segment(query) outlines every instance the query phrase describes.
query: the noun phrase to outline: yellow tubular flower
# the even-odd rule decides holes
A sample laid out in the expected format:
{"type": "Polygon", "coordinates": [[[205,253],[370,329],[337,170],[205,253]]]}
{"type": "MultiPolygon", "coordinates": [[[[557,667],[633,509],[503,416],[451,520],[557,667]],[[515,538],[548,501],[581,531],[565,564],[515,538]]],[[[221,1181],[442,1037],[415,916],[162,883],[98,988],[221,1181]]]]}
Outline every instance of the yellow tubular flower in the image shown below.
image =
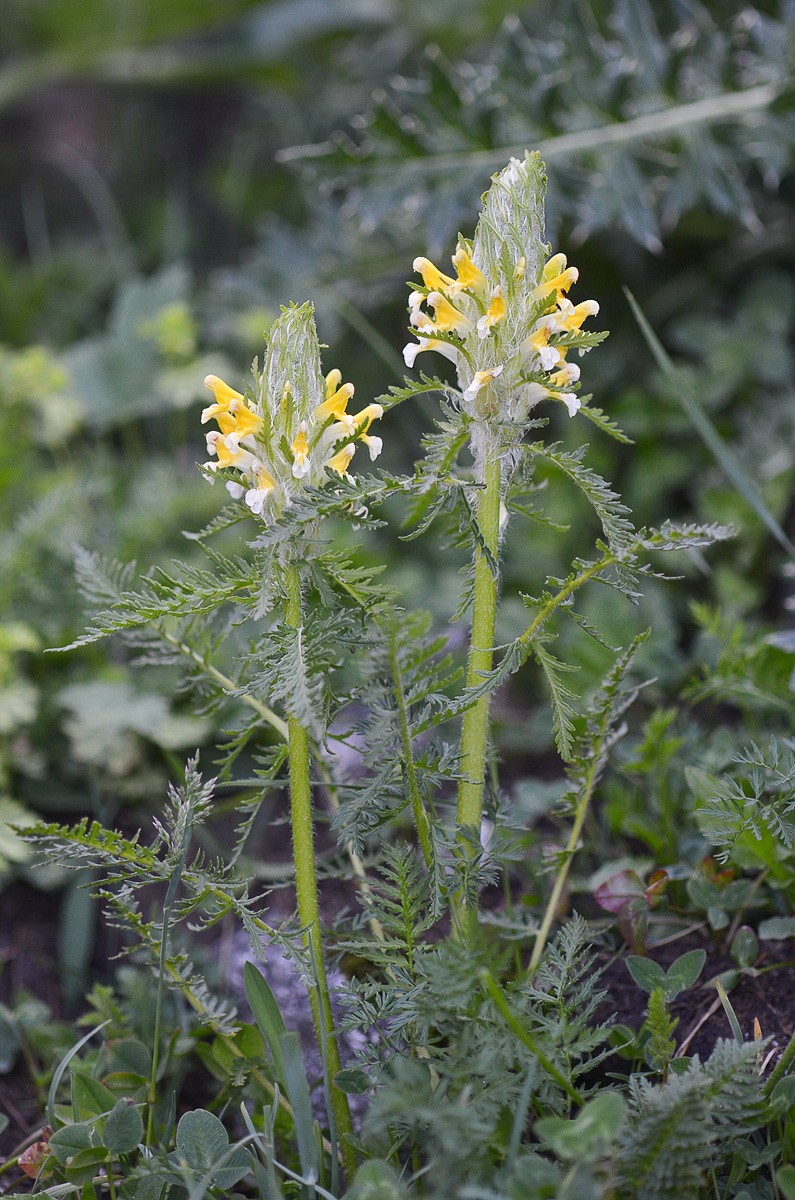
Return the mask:
{"type": "Polygon", "coordinates": [[[330,469],[342,476],[347,472],[348,467],[355,452],[355,448],[352,443],[348,443],[335,455],[324,464],[327,469],[330,469]]]}
{"type": "Polygon", "coordinates": [[[454,286],[455,282],[451,277],[445,275],[429,260],[424,257],[417,257],[413,263],[413,270],[421,274],[425,285],[430,291],[445,290],[454,286]]]}
{"type": "Polygon", "coordinates": [[[433,350],[439,353],[454,363],[458,364],[459,356],[456,347],[440,339],[422,337],[418,343],[408,343],[403,349],[404,362],[409,369],[413,368],[417,355],[427,350],[433,350]]]}
{"type": "Polygon", "coordinates": [[[482,370],[476,371],[472,380],[466,389],[463,393],[464,400],[470,402],[474,400],[481,389],[487,385],[494,378],[503,372],[503,365],[499,365],[488,370],[482,370]]]}
{"type": "Polygon", "coordinates": [[[548,281],[566,269],[567,265],[567,259],[565,255],[561,253],[557,253],[548,260],[544,267],[542,274],[542,282],[548,281]]]}
{"type": "Polygon", "coordinates": [[[255,478],[258,489],[265,491],[268,493],[272,492],[276,486],[275,481],[261,463],[255,463],[255,478]]]}
{"type": "Polygon", "coordinates": [[[266,505],[276,486],[275,482],[259,460],[255,459],[252,465],[254,480],[256,486],[245,491],[245,503],[254,515],[262,516],[266,505]]]}
{"type": "Polygon", "coordinates": [[[236,425],[235,419],[228,409],[219,404],[215,404],[208,407],[203,410],[201,416],[202,423],[206,423],[209,419],[215,419],[223,435],[235,431],[236,425]]]}
{"type": "Polygon", "coordinates": [[[222,432],[212,431],[206,435],[206,442],[208,453],[217,454],[218,462],[205,464],[210,469],[235,467],[245,469],[249,467],[253,460],[253,456],[249,451],[239,448],[234,434],[230,435],[231,445],[227,444],[227,439],[222,432]]]}
{"type": "Polygon", "coordinates": [[[492,327],[505,317],[507,309],[500,287],[496,287],[492,292],[490,305],[485,315],[479,318],[477,325],[478,336],[483,339],[488,335],[492,327]]]}
{"type": "Polygon", "coordinates": [[[524,344],[530,354],[538,355],[543,370],[548,371],[561,361],[562,355],[560,350],[553,346],[549,346],[549,339],[552,333],[557,330],[559,326],[554,316],[551,315],[541,320],[536,329],[526,340],[524,344]]]}
{"type": "Polygon", "coordinates": [[[308,428],[305,422],[301,422],[297,436],[292,444],[291,449],[293,455],[292,474],[294,478],[299,479],[310,473],[311,465],[308,456],[308,445],[306,436],[308,428]]]}
{"type": "MultiPolygon", "coordinates": [[[[213,392],[216,403],[212,408],[218,407],[223,411],[228,411],[231,400],[243,401],[244,397],[233,389],[217,376],[209,375],[204,380],[205,387],[213,392]]],[[[209,418],[204,415],[211,410],[205,409],[202,415],[202,424],[209,418]]]]}
{"type": "Polygon", "coordinates": [[[231,399],[228,411],[235,421],[235,431],[242,436],[255,435],[263,428],[264,422],[243,400],[231,399]]]}
{"type": "Polygon", "coordinates": [[[599,303],[593,300],[586,300],[575,306],[568,301],[565,308],[561,305],[562,310],[566,315],[558,327],[570,331],[578,331],[586,318],[599,313],[599,303]]]}
{"type": "Polygon", "coordinates": [[[488,290],[488,282],[485,276],[475,265],[464,247],[459,245],[452,259],[458,278],[449,290],[449,294],[454,297],[464,290],[469,290],[483,294],[488,290]]]}
{"type": "Polygon", "coordinates": [[[372,462],[380,454],[382,447],[382,439],[377,437],[368,437],[367,432],[373,420],[380,419],[383,415],[383,409],[380,404],[374,403],[354,415],[344,417],[340,423],[333,425],[328,432],[332,441],[338,440],[342,437],[353,437],[361,440],[367,445],[372,462]]]}
{"type": "Polygon", "coordinates": [[[327,399],[333,395],[341,385],[342,379],[341,371],[336,367],[325,376],[325,395],[327,399]]]}
{"type": "MultiPolygon", "coordinates": [[[[345,416],[348,401],[354,393],[354,387],[350,382],[336,388],[332,393],[327,386],[327,399],[320,404],[314,411],[314,417],[322,423],[332,416],[339,420],[345,416]]],[[[336,371],[337,376],[341,374],[336,371]]]]}
{"type": "Polygon", "coordinates": [[[560,369],[556,370],[550,377],[550,383],[556,387],[562,388],[570,384],[579,380],[581,372],[578,365],[560,362],[558,365],[560,369]]]}
{"type": "Polygon", "coordinates": [[[466,316],[453,306],[447,298],[441,292],[435,291],[428,294],[427,301],[435,310],[435,321],[428,324],[422,324],[418,328],[432,332],[447,332],[468,333],[473,329],[473,324],[466,316]]]}
{"type": "Polygon", "coordinates": [[[384,410],[380,404],[372,403],[351,418],[355,429],[357,437],[367,432],[372,421],[381,418],[384,410]]]}
{"type": "Polygon", "coordinates": [[[578,280],[579,272],[576,267],[570,267],[560,273],[545,280],[533,290],[532,297],[536,299],[549,296],[554,291],[559,298],[578,280]]]}

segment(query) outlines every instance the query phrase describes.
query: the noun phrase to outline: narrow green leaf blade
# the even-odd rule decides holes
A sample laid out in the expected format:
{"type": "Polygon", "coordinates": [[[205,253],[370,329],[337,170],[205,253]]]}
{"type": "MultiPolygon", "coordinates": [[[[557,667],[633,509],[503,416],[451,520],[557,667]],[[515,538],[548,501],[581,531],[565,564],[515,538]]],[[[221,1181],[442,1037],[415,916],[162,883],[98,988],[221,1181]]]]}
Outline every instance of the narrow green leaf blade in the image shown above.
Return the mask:
{"type": "Polygon", "coordinates": [[[244,969],[244,984],[247,998],[256,1022],[268,1046],[279,1083],[283,1091],[289,1095],[289,1091],[281,1043],[281,1039],[286,1032],[286,1027],[273,992],[262,974],[252,962],[246,962],[244,969]]]}
{"type": "Polygon", "coordinates": [[[293,1031],[283,1033],[280,1041],[287,1084],[287,1093],[293,1108],[296,1138],[302,1174],[307,1178],[319,1179],[319,1166],[314,1131],[314,1121],[308,1084],[298,1034],[293,1031]]]}
{"type": "Polygon", "coordinates": [[[731,449],[726,445],[709,417],[682,377],[648,321],[635,298],[628,288],[623,288],[631,309],[646,342],[657,364],[670,383],[692,424],[731,483],[786,552],[795,556],[795,547],[768,508],[752,483],[746,476],[731,449]]]}

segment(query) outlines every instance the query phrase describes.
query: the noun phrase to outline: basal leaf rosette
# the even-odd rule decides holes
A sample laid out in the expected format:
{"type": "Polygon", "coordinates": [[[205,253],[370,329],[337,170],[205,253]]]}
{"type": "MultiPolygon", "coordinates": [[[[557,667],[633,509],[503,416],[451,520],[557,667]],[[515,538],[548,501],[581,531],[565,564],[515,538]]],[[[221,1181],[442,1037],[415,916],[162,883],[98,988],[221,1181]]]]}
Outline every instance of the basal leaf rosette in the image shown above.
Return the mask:
{"type": "Polygon", "coordinates": [[[581,357],[602,336],[583,332],[583,323],[600,310],[596,301],[586,299],[575,304],[568,296],[580,273],[559,253],[545,260],[549,248],[543,241],[545,174],[538,154],[526,153],[523,163],[514,158],[493,180],[472,241],[460,236],[451,261],[456,275],[446,275],[425,257],[415,258],[413,266],[423,280],[409,296],[410,323],[419,339],[404,346],[404,360],[411,369],[419,353],[434,350],[457,365],[461,407],[473,417],[521,425],[530,410],[544,398],[563,403],[572,417],[580,410],[578,363],[569,361],[576,350],[581,357]]]}
{"type": "Polygon", "coordinates": [[[368,433],[372,422],[384,415],[381,405],[374,403],[351,415],[347,409],[355,391],[336,368],[324,376],[321,369],[320,352],[311,303],[285,308],[270,329],[263,372],[254,372],[255,386],[246,397],[212,374],[204,380],[216,401],[202,411],[202,423],[214,421],[217,427],[206,434],[207,451],[211,458],[202,467],[211,476],[224,475],[228,492],[236,499],[243,499],[251,512],[269,523],[307,486],[322,487],[336,476],[346,476],[357,447],[363,443],[373,461],[383,448],[381,439],[368,433]]]}

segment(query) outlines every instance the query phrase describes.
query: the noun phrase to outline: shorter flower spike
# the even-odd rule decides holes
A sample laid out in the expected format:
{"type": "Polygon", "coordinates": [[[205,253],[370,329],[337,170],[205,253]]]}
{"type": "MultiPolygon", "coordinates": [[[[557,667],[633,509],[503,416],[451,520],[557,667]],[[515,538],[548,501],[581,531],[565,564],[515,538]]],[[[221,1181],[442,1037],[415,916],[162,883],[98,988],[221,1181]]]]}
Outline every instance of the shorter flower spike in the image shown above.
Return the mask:
{"type": "Polygon", "coordinates": [[[382,439],[369,434],[372,422],[383,417],[383,407],[373,402],[351,416],[346,408],[355,391],[352,384],[343,382],[339,368],[321,375],[319,347],[310,305],[286,308],[270,329],[265,366],[256,379],[255,393],[259,398],[258,408],[249,407],[244,397],[215,376],[208,376],[207,384],[217,401],[202,412],[203,421],[214,419],[220,428],[205,435],[210,460],[203,465],[210,476],[229,471],[225,481],[229,494],[266,522],[272,521],[300,490],[308,486],[321,487],[329,483],[329,476],[346,474],[358,441],[364,442],[372,460],[382,451],[382,439]]]}

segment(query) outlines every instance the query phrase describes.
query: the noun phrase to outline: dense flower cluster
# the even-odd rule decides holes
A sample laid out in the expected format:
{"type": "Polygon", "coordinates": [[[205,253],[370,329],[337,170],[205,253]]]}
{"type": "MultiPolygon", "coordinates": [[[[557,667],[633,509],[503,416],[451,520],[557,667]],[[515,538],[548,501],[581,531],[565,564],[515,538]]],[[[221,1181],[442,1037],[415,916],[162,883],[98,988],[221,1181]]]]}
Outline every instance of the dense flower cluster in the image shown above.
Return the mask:
{"type": "Polygon", "coordinates": [[[409,300],[410,321],[420,340],[405,345],[403,353],[407,366],[412,369],[417,355],[430,349],[442,354],[457,365],[463,407],[480,416],[479,395],[490,384],[498,395],[497,411],[511,419],[519,419],[540,400],[549,396],[564,403],[571,417],[579,410],[579,366],[566,360],[570,350],[579,345],[581,355],[588,348],[580,334],[584,320],[600,311],[597,302],[588,299],[574,306],[566,294],[579,277],[577,268],[568,266],[564,255],[556,254],[546,262],[538,281],[526,280],[526,259],[521,255],[512,266],[509,295],[504,285],[495,284],[474,261],[476,254],[471,243],[461,238],[452,259],[456,278],[444,274],[424,256],[414,260],[413,268],[422,276],[423,286],[412,291],[409,300]]]}
{"type": "Polygon", "coordinates": [[[368,433],[372,421],[383,416],[383,408],[374,402],[352,416],[346,409],[355,389],[352,384],[342,382],[341,372],[335,368],[324,378],[325,399],[302,416],[303,405],[295,400],[290,380],[283,381],[279,405],[258,405],[258,410],[251,407],[244,397],[215,375],[208,375],[204,383],[212,392],[216,401],[202,411],[202,424],[214,419],[219,428],[206,434],[207,452],[214,457],[203,465],[208,472],[231,471],[225,486],[235,499],[243,498],[253,513],[261,517],[290,503],[290,497],[305,483],[322,487],[329,472],[346,475],[358,442],[366,444],[372,461],[380,454],[383,440],[368,433]]]}

